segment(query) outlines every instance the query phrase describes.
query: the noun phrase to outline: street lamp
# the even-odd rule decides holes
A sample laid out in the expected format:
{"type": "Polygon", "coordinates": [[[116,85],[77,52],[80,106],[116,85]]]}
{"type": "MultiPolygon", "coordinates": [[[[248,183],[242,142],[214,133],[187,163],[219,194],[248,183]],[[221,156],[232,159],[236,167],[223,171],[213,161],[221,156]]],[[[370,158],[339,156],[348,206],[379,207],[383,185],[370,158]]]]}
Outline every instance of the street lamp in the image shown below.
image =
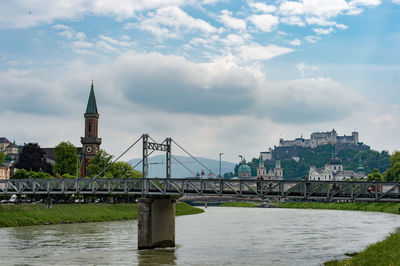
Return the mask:
{"type": "Polygon", "coordinates": [[[225,153],[219,153],[219,177],[222,178],[221,171],[221,156],[225,153]]]}

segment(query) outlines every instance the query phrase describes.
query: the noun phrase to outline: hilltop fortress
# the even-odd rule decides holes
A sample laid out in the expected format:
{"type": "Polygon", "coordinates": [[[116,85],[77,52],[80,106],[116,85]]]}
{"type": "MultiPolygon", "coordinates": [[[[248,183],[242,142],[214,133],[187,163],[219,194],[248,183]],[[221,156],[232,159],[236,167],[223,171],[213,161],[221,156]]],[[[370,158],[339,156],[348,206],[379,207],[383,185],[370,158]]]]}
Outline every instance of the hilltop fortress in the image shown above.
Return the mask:
{"type": "Polygon", "coordinates": [[[286,140],[280,139],[279,147],[289,147],[298,146],[303,147],[316,148],[317,146],[329,144],[333,145],[340,144],[348,144],[357,145],[359,142],[359,132],[353,131],[351,136],[338,136],[338,135],[335,129],[330,132],[316,132],[312,133],[310,139],[298,138],[291,140],[286,140]]]}
{"type": "Polygon", "coordinates": [[[275,146],[274,149],[270,148],[266,151],[261,152],[260,154],[264,160],[271,160],[290,159],[299,160],[299,152],[304,149],[313,149],[319,146],[330,144],[330,145],[334,145],[337,152],[341,150],[356,150],[354,151],[369,150],[370,147],[360,142],[359,141],[359,133],[355,131],[349,136],[344,135],[339,136],[334,128],[331,132],[315,132],[311,134],[310,139],[306,139],[302,137],[292,140],[288,140],[280,139],[279,146],[275,146]]]}

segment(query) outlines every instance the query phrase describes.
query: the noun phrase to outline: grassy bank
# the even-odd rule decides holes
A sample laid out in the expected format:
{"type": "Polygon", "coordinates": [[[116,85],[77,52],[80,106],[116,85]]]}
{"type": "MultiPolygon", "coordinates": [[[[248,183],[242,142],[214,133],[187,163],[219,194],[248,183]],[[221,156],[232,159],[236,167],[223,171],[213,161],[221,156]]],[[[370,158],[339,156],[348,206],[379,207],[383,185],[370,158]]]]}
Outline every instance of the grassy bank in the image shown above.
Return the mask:
{"type": "MultiPolygon", "coordinates": [[[[0,227],[7,227],[52,224],[75,223],[89,222],[110,221],[120,220],[137,219],[138,215],[138,204],[67,204],[53,205],[52,209],[47,209],[44,204],[38,204],[34,205],[30,204],[23,205],[0,205],[0,227]]],[[[191,206],[185,203],[176,203],[176,215],[183,215],[194,214],[203,212],[203,210],[191,206]]]]}
{"type": "Polygon", "coordinates": [[[399,214],[400,203],[366,203],[362,202],[350,203],[323,202],[322,202],[286,202],[282,203],[274,203],[274,205],[280,208],[285,208],[320,209],[342,210],[365,211],[383,212],[388,213],[399,214]]]}

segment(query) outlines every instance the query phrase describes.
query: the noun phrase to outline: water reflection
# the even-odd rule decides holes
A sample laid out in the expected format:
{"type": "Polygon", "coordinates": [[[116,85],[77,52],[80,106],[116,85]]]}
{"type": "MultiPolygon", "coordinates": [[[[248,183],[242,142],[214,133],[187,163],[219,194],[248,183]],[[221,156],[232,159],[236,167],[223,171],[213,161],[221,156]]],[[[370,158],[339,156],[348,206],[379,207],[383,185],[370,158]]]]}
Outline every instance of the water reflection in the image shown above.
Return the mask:
{"type": "Polygon", "coordinates": [[[142,250],[138,251],[138,254],[139,266],[145,266],[172,265],[176,265],[176,260],[175,249],[173,248],[169,248],[165,249],[145,250],[142,250]]]}

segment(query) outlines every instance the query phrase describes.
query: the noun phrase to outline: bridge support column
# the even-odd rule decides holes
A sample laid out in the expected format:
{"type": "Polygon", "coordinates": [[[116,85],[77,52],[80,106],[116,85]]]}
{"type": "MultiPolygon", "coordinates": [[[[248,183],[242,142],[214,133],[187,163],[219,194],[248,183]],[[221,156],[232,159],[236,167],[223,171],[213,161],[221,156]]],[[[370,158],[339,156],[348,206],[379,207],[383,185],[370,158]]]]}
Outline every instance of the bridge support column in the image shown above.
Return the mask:
{"type": "Polygon", "coordinates": [[[143,198],[139,199],[138,218],[138,249],[147,249],[171,247],[175,247],[175,208],[176,200],[170,197],[162,198],[155,198],[143,198]]]}

